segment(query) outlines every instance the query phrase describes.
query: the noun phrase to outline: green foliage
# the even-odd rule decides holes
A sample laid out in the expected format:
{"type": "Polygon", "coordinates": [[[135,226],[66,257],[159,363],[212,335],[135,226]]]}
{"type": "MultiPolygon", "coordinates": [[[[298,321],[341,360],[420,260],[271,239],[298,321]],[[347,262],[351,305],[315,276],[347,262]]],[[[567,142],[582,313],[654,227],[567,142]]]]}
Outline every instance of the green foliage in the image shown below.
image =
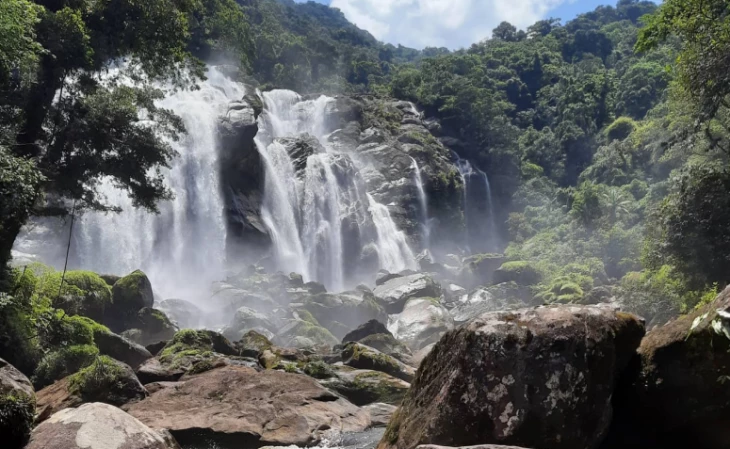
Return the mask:
{"type": "Polygon", "coordinates": [[[636,127],[636,123],[631,118],[625,117],[619,117],[610,125],[606,129],[605,133],[609,140],[624,140],[634,131],[636,127]]]}
{"type": "Polygon", "coordinates": [[[89,344],[81,344],[59,348],[50,352],[43,357],[36,368],[33,378],[34,386],[39,389],[51,384],[55,381],[77,372],[77,371],[90,365],[94,362],[99,355],[99,351],[96,346],[89,344]]]}
{"type": "Polygon", "coordinates": [[[0,395],[0,429],[3,434],[4,442],[11,447],[23,447],[27,442],[31,432],[35,420],[36,402],[34,398],[21,393],[11,392],[6,394],[0,395]]]}
{"type": "Polygon", "coordinates": [[[499,268],[495,274],[495,282],[515,282],[519,285],[528,286],[538,283],[542,277],[541,271],[528,261],[509,261],[511,262],[506,262],[499,268]]]}
{"type": "Polygon", "coordinates": [[[330,378],[334,376],[334,370],[327,363],[320,361],[313,361],[304,365],[302,369],[303,372],[311,377],[318,379],[326,379],[330,378]]]}

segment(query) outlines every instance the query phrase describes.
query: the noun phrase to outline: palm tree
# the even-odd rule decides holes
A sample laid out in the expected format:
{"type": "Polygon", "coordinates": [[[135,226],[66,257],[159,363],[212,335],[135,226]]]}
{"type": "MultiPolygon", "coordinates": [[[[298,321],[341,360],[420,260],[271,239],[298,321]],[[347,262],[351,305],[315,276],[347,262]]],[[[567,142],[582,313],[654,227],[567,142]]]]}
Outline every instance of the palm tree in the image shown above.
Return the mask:
{"type": "Polygon", "coordinates": [[[623,191],[616,187],[611,187],[602,194],[605,204],[605,206],[611,218],[612,225],[614,224],[620,216],[627,215],[629,214],[629,208],[631,204],[631,201],[623,191]]]}

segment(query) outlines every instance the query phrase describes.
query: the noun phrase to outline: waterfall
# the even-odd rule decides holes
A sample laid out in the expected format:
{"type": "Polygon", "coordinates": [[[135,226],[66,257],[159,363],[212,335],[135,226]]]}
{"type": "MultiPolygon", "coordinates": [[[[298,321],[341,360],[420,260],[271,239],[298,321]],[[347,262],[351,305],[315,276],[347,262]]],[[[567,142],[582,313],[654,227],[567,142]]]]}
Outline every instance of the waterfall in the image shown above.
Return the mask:
{"type": "Polygon", "coordinates": [[[265,184],[262,217],[272,236],[277,269],[301,273],[306,280],[317,280],[335,291],[353,285],[364,263],[366,248],[375,246],[380,266],[395,271],[416,267],[414,257],[403,233],[398,230],[386,206],[379,204],[368,195],[355,158],[339,147],[335,150],[328,140],[327,113],[334,99],[324,96],[311,100],[305,100],[293,91],[275,90],[259,94],[264,102],[264,111],[259,117],[259,133],[256,138],[256,145],[265,166],[265,184]]]}
{"type": "Polygon", "coordinates": [[[430,245],[430,231],[428,207],[427,197],[425,191],[421,170],[416,160],[412,156],[412,166],[414,173],[414,182],[418,191],[419,204],[420,206],[421,222],[423,229],[423,245],[424,249],[428,249],[430,245]]]}
{"type": "MultiPolygon", "coordinates": [[[[207,74],[208,80],[201,82],[198,90],[177,92],[160,101],[158,106],[169,109],[182,118],[187,132],[177,141],[168,141],[178,154],[172,159],[170,169],[162,169],[166,184],[174,194],[174,200],[158,203],[160,214],[153,214],[134,207],[126,192],[115,187],[109,178],[101,181],[98,190],[108,203],[123,208],[121,213],[86,212],[77,218],[73,233],[69,267],[75,269],[86,269],[101,273],[123,275],[140,268],[147,273],[157,293],[163,298],[175,297],[195,301],[206,296],[210,283],[224,276],[226,230],[223,212],[224,204],[219,183],[217,124],[219,117],[226,113],[230,100],[238,100],[245,94],[242,86],[231,81],[215,68],[210,68],[207,74]]],[[[64,247],[68,233],[67,229],[43,243],[50,247],[64,247]]],[[[63,259],[56,257],[42,257],[45,262],[63,268],[63,259]]],[[[17,244],[21,249],[26,243],[21,235],[17,244]]],[[[56,220],[49,228],[64,226],[56,220]]]]}
{"type": "Polygon", "coordinates": [[[468,160],[460,159],[455,153],[456,165],[462,179],[464,187],[463,203],[464,217],[466,226],[465,233],[465,244],[467,249],[471,251],[496,251],[494,212],[491,188],[487,174],[483,171],[473,166],[468,160]]]}

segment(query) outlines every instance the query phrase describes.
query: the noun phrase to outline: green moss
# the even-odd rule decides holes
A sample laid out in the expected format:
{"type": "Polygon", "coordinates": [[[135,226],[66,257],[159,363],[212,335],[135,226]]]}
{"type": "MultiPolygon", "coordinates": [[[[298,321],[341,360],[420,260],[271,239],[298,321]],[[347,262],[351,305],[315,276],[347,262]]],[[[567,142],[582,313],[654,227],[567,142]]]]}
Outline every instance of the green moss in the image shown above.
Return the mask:
{"type": "Polygon", "coordinates": [[[28,439],[33,426],[35,415],[36,403],[34,398],[24,394],[16,392],[11,392],[10,394],[0,395],[0,433],[3,437],[3,443],[7,445],[11,448],[19,448],[24,446],[28,439]]]}
{"type": "Polygon", "coordinates": [[[117,405],[121,405],[136,397],[144,397],[145,393],[131,369],[127,366],[107,356],[98,356],[92,364],[69,377],[69,392],[78,396],[87,402],[97,401],[117,405]]]}
{"type": "Polygon", "coordinates": [[[298,371],[297,367],[295,363],[284,363],[283,366],[284,371],[288,373],[297,373],[298,371]]]}
{"type": "Polygon", "coordinates": [[[513,281],[520,285],[533,285],[539,283],[542,278],[542,272],[530,262],[526,261],[511,261],[503,263],[495,273],[494,277],[496,283],[507,282],[513,281]]]}
{"type": "Polygon", "coordinates": [[[198,374],[212,370],[216,367],[212,360],[206,359],[194,363],[188,372],[188,374],[193,375],[198,374]]]}
{"type": "Polygon", "coordinates": [[[326,379],[330,378],[334,376],[334,372],[332,368],[327,364],[321,361],[313,361],[305,364],[302,369],[303,372],[311,377],[318,379],[326,379]]]}
{"type": "Polygon", "coordinates": [[[33,377],[34,385],[37,389],[42,388],[56,381],[92,364],[100,353],[96,346],[88,345],[77,345],[63,348],[50,352],[43,357],[38,366],[33,377]]]}
{"type": "Polygon", "coordinates": [[[160,362],[168,365],[173,368],[177,368],[195,362],[190,360],[211,357],[213,354],[213,342],[209,333],[190,329],[184,329],[177,332],[173,338],[160,353],[159,358],[160,362]]]}
{"type": "Polygon", "coordinates": [[[320,326],[320,324],[316,318],[309,311],[305,309],[297,309],[296,311],[300,319],[309,323],[316,326],[320,326]]]}

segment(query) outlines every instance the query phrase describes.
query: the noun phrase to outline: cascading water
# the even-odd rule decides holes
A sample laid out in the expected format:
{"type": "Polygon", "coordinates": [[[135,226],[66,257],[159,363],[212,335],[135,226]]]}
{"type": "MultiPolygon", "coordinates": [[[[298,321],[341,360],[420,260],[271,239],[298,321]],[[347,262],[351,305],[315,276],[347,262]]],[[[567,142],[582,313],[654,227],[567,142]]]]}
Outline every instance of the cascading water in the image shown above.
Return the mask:
{"type": "MultiPolygon", "coordinates": [[[[215,68],[209,68],[207,80],[201,83],[198,90],[177,92],[160,101],[159,106],[169,109],[182,118],[187,131],[179,141],[169,141],[177,153],[170,169],[164,171],[165,181],[176,197],[172,200],[158,204],[161,213],[155,214],[134,208],[126,193],[116,188],[110,180],[103,180],[99,188],[109,204],[121,207],[123,211],[119,214],[88,212],[78,218],[73,232],[69,266],[76,269],[87,269],[102,273],[124,275],[136,269],[145,270],[157,292],[164,298],[176,297],[193,301],[206,296],[211,282],[222,278],[224,273],[226,231],[219,178],[217,126],[218,120],[227,110],[230,101],[240,99],[244,94],[243,86],[231,81],[215,68]]],[[[60,259],[44,260],[62,269],[63,264],[60,259]]],[[[66,247],[64,242],[55,241],[48,244],[66,247]]]]}
{"type": "Polygon", "coordinates": [[[418,195],[421,215],[421,222],[423,229],[423,245],[424,249],[428,249],[430,245],[430,229],[428,207],[428,200],[426,195],[421,171],[417,161],[412,157],[412,166],[414,173],[414,182],[418,191],[418,195]]]}
{"type": "Polygon", "coordinates": [[[415,267],[415,260],[403,233],[398,230],[386,207],[377,203],[368,195],[355,160],[341,148],[335,150],[328,142],[326,117],[331,98],[322,96],[314,100],[304,100],[296,93],[284,90],[276,90],[261,94],[265,107],[259,119],[259,133],[256,139],[256,144],[265,166],[266,176],[262,217],[273,238],[277,267],[281,270],[301,273],[305,279],[318,281],[335,290],[341,289],[357,281],[358,266],[366,256],[366,248],[375,247],[379,266],[394,271],[415,267]]]}
{"type": "Polygon", "coordinates": [[[466,228],[465,242],[468,249],[475,251],[492,251],[496,249],[496,244],[494,236],[495,224],[491,188],[487,174],[483,171],[473,166],[468,160],[460,159],[457,154],[456,166],[462,179],[464,187],[464,193],[463,197],[466,228]]]}

